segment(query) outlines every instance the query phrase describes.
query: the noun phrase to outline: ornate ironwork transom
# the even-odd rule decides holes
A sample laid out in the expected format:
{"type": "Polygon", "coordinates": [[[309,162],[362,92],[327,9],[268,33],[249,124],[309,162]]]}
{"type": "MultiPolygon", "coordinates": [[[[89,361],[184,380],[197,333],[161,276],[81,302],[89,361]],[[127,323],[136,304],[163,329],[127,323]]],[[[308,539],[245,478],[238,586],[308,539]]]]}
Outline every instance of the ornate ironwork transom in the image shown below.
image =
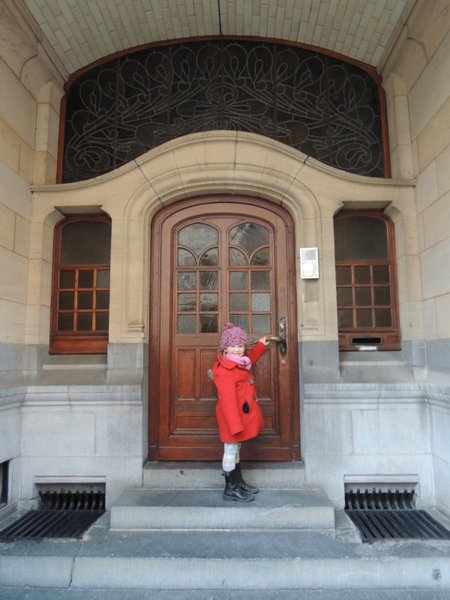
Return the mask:
{"type": "Polygon", "coordinates": [[[63,182],[84,180],[110,171],[165,142],[184,135],[209,130],[236,130],[257,133],[286,144],[327,164],[352,173],[380,177],[384,176],[384,168],[379,87],[370,74],[351,64],[309,50],[281,44],[250,41],[217,40],[166,45],[131,53],[96,67],[78,78],[68,92],[66,107],[63,168],[63,182]]]}

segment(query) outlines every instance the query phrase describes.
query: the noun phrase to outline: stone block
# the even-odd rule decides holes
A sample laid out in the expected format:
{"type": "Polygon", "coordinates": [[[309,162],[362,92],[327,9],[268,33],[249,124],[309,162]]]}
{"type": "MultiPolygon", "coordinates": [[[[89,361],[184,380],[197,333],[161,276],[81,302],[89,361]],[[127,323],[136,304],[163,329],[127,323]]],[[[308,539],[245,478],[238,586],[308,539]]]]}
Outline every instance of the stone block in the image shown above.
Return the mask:
{"type": "Polygon", "coordinates": [[[436,325],[438,334],[438,338],[445,339],[450,339],[450,294],[446,294],[441,296],[440,296],[435,299],[436,305],[436,325]]]}
{"type": "Polygon", "coordinates": [[[32,149],[34,146],[34,141],[36,122],[36,112],[37,106],[35,100],[17,79],[4,63],[0,60],[0,79],[2,82],[2,88],[8,90],[9,93],[0,95],[0,116],[32,149]]]}
{"type": "Polygon", "coordinates": [[[424,228],[425,248],[429,248],[447,239],[449,235],[450,215],[450,191],[449,191],[425,210],[423,214],[424,228]]]}
{"type": "Polygon", "coordinates": [[[15,231],[14,229],[15,237],[14,250],[16,253],[28,258],[29,254],[30,232],[30,225],[29,221],[24,219],[19,215],[17,215],[15,221],[15,231]]]}
{"type": "Polygon", "coordinates": [[[450,292],[450,279],[442,275],[448,272],[448,267],[450,259],[450,238],[447,239],[425,251],[422,256],[422,269],[423,291],[425,299],[448,293],[450,292]]]}
{"type": "Polygon", "coordinates": [[[446,37],[411,90],[409,96],[409,102],[411,125],[411,134],[413,139],[417,138],[420,133],[427,125],[427,124],[440,109],[450,96],[450,78],[442,75],[450,71],[450,34],[446,37]]]}
{"type": "Polygon", "coordinates": [[[428,122],[426,127],[422,130],[420,134],[417,138],[417,151],[420,171],[424,170],[450,143],[450,96],[446,101],[428,122]]]}
{"type": "MultiPolygon", "coordinates": [[[[447,398],[441,397],[437,399],[430,398],[431,416],[431,441],[433,456],[445,462],[450,468],[450,449],[449,442],[450,420],[450,388],[447,393],[447,398]]],[[[448,477],[450,480],[450,471],[448,477]]]]}
{"type": "Polygon", "coordinates": [[[0,246],[8,250],[13,250],[14,244],[14,236],[15,216],[14,212],[5,206],[0,203],[0,246]]]}
{"type": "Polygon", "coordinates": [[[140,457],[142,453],[142,408],[138,406],[137,407],[124,405],[125,406],[104,409],[96,413],[96,430],[95,434],[96,442],[96,452],[101,455],[124,456],[135,456],[140,457]]]}
{"type": "Polygon", "coordinates": [[[3,119],[0,119],[0,162],[2,162],[10,169],[16,173],[19,173],[20,151],[20,145],[21,141],[20,138],[3,119]]]}
{"type": "Polygon", "coordinates": [[[450,513],[450,464],[448,460],[444,460],[439,457],[435,456],[433,458],[433,466],[435,478],[435,500],[436,508],[444,514],[449,515],[450,513]]]}
{"type": "MultiPolygon", "coordinates": [[[[21,419],[20,408],[18,405],[17,407],[1,411],[0,426],[0,437],[1,441],[0,448],[0,463],[11,459],[19,455],[21,450],[21,419]]],[[[0,400],[0,408],[5,403],[0,398],[0,400]]],[[[21,399],[17,398],[18,402],[21,399]]]]}
{"type": "Polygon", "coordinates": [[[2,267],[0,271],[0,298],[13,302],[26,304],[27,280],[27,273],[28,267],[26,258],[15,253],[9,251],[0,247],[0,263],[2,267]]]}
{"type": "Polygon", "coordinates": [[[437,177],[436,162],[432,161],[417,177],[417,182],[416,184],[415,195],[417,207],[417,211],[419,214],[438,199],[438,184],[437,177]]]}
{"type": "Polygon", "coordinates": [[[448,0],[433,0],[433,2],[424,2],[419,5],[423,9],[418,11],[410,21],[408,29],[410,37],[421,41],[426,51],[428,57],[432,57],[449,31],[450,11],[448,0]]]}
{"type": "Polygon", "coordinates": [[[415,404],[406,402],[403,407],[393,400],[392,404],[384,401],[376,411],[352,411],[354,452],[357,455],[368,455],[373,456],[389,454],[394,455],[430,455],[430,427],[427,409],[425,405],[420,403],[415,404]]]}
{"type": "Polygon", "coordinates": [[[450,144],[436,159],[437,180],[438,188],[438,196],[440,197],[450,191],[450,144]]]}
{"type": "Polygon", "coordinates": [[[25,37],[19,24],[3,2],[0,5],[0,21],[1,25],[0,46],[0,55],[2,59],[15,74],[19,78],[24,64],[32,57],[36,54],[36,50],[32,45],[25,37]]]}
{"type": "MultiPolygon", "coordinates": [[[[27,455],[44,457],[48,456],[55,457],[75,456],[82,457],[95,455],[95,415],[92,411],[62,410],[58,406],[58,412],[50,405],[38,409],[25,408],[23,412],[22,435],[22,454],[27,455]]],[[[44,388],[41,395],[44,402],[51,398],[44,388]]]]}
{"type": "Polygon", "coordinates": [[[345,455],[349,455],[353,453],[352,434],[352,416],[350,411],[343,410],[339,405],[333,406],[331,402],[325,407],[321,405],[314,407],[310,405],[305,408],[304,413],[304,418],[308,425],[304,430],[302,438],[302,445],[304,452],[308,454],[345,455]]]}
{"type": "MultiPolygon", "coordinates": [[[[24,342],[26,318],[26,304],[3,300],[0,297],[0,323],[2,323],[2,327],[0,327],[0,344],[23,344],[24,342]]],[[[1,248],[0,250],[0,261],[1,259],[1,248]]]]}
{"type": "Polygon", "coordinates": [[[7,167],[0,162],[0,179],[1,183],[0,190],[0,203],[9,208],[14,212],[19,214],[25,218],[31,218],[31,194],[29,184],[22,179],[7,167]]]}

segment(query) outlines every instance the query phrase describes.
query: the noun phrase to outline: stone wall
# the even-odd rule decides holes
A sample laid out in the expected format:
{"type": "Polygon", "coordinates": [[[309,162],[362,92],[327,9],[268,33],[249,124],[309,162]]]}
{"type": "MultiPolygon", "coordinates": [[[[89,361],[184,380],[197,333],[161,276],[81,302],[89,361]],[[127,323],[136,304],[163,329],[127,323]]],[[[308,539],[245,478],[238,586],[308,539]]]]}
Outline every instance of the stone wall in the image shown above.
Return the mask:
{"type": "MultiPolygon", "coordinates": [[[[0,266],[0,462],[10,461],[10,498],[17,499],[20,488],[20,456],[22,445],[22,426],[21,409],[26,393],[25,379],[36,369],[36,348],[29,345],[29,331],[30,307],[37,306],[48,315],[49,292],[37,302],[33,298],[40,286],[34,286],[33,274],[34,250],[33,206],[30,185],[34,183],[51,183],[55,182],[59,120],[59,107],[63,79],[48,55],[40,32],[21,12],[17,4],[7,1],[0,4],[0,266]]],[[[51,245],[46,254],[46,261],[51,260],[51,245]]]]}
{"type": "Polygon", "coordinates": [[[448,440],[450,425],[450,175],[450,42],[450,3],[446,0],[417,1],[404,23],[396,45],[385,62],[383,72],[388,99],[393,170],[394,176],[405,177],[413,175],[417,181],[415,196],[419,250],[417,260],[420,265],[420,296],[423,300],[423,308],[411,322],[411,329],[423,327],[422,333],[413,337],[416,341],[406,345],[410,360],[416,367],[416,374],[426,382],[424,387],[431,409],[431,436],[437,505],[448,514],[450,507],[450,454],[448,440]]]}

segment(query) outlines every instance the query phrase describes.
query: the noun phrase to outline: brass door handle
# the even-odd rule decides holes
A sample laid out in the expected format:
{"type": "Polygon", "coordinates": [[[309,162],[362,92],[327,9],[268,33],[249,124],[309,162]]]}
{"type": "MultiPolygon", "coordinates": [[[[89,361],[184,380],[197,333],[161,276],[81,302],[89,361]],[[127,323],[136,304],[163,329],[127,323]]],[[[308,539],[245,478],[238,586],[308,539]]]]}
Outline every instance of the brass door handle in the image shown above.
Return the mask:
{"type": "Polygon", "coordinates": [[[266,340],[270,342],[273,341],[271,342],[281,343],[286,341],[280,336],[275,335],[271,335],[266,337],[266,340]]]}
{"type": "Polygon", "coordinates": [[[273,335],[267,336],[266,340],[275,342],[280,345],[278,347],[281,356],[284,358],[287,353],[286,327],[286,321],[285,317],[281,317],[279,321],[279,335],[273,335]]]}

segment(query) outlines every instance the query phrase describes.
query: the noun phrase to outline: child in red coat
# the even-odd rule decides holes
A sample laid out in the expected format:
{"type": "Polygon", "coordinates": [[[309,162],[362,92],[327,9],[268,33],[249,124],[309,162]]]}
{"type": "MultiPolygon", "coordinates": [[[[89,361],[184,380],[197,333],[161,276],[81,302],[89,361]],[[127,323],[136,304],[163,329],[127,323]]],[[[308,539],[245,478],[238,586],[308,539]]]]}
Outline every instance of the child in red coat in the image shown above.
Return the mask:
{"type": "Polygon", "coordinates": [[[249,340],[245,331],[231,323],[226,323],[220,342],[221,351],[212,369],[212,373],[218,396],[218,401],[216,407],[216,414],[219,430],[220,439],[224,446],[222,466],[226,481],[223,497],[226,500],[247,502],[254,500],[254,496],[259,490],[254,486],[247,484],[242,478],[239,459],[239,453],[242,442],[258,436],[264,425],[263,416],[256,397],[255,381],[251,373],[251,367],[266,351],[266,347],[269,343],[264,335],[252,349],[246,351],[249,340]]]}

